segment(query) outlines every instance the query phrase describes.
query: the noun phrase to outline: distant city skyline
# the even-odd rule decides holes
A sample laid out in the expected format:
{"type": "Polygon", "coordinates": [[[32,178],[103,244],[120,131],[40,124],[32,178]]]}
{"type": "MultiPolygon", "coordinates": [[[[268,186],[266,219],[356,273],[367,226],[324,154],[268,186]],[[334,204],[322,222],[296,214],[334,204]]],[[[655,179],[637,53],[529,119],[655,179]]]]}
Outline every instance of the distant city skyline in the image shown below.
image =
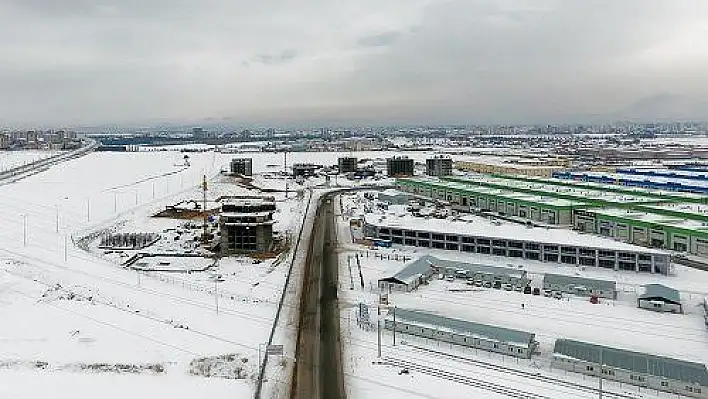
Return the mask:
{"type": "Polygon", "coordinates": [[[58,3],[51,0],[4,0],[0,6],[0,33],[7,39],[0,57],[0,127],[33,127],[225,123],[229,125],[310,125],[586,123],[631,120],[635,121],[708,120],[708,27],[708,3],[698,0],[671,2],[656,0],[595,1],[571,0],[514,1],[510,0],[403,0],[383,2],[370,0],[279,2],[160,0],[69,0],[58,3]]]}

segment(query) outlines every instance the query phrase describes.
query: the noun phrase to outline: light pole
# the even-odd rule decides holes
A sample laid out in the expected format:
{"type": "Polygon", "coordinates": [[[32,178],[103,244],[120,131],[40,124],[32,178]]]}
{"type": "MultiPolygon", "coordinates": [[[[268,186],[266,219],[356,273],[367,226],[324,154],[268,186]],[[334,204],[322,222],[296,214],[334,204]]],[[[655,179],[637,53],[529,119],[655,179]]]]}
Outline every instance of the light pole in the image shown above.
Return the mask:
{"type": "Polygon", "coordinates": [[[23,245],[26,246],[27,246],[27,215],[25,214],[22,215],[23,219],[23,245]]]}
{"type": "Polygon", "coordinates": [[[56,216],[56,221],[55,232],[58,233],[59,233],[59,208],[58,204],[55,204],[56,216]]]}

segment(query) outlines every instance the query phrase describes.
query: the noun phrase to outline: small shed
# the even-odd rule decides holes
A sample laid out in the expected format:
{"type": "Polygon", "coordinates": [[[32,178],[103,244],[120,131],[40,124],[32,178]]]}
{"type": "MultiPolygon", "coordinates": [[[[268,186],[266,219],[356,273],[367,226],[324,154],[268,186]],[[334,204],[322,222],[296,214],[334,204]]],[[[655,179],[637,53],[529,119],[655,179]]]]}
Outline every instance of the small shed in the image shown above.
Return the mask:
{"type": "Polygon", "coordinates": [[[611,299],[616,299],[616,281],[594,279],[576,276],[569,276],[549,273],[544,275],[543,282],[543,289],[546,290],[560,291],[566,293],[581,296],[591,296],[595,295],[602,298],[611,299]]]}
{"type": "Polygon", "coordinates": [[[659,312],[683,313],[683,311],[679,291],[661,284],[648,284],[644,286],[645,292],[638,297],[638,307],[659,312]]]}
{"type": "Polygon", "coordinates": [[[378,287],[381,292],[401,291],[405,292],[409,292],[414,290],[423,283],[427,282],[434,273],[430,257],[424,256],[409,263],[402,269],[392,276],[383,278],[378,280],[378,287]]]}

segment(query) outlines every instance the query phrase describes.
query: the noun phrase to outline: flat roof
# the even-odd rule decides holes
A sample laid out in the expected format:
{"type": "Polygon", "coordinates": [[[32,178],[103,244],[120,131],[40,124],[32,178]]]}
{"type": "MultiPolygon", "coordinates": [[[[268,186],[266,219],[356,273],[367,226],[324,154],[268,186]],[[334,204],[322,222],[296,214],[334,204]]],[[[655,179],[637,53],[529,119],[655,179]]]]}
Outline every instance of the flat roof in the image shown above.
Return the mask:
{"type": "MultiPolygon", "coordinates": [[[[579,187],[618,192],[625,192],[640,196],[663,198],[671,198],[691,200],[704,200],[705,196],[695,193],[671,191],[633,186],[627,186],[587,181],[582,181],[569,179],[549,178],[545,178],[533,176],[499,175],[493,176],[510,180],[525,181],[530,181],[549,184],[567,186],[579,187]]],[[[572,175],[578,175],[586,172],[567,172],[572,175]]]]}
{"type": "Polygon", "coordinates": [[[564,166],[546,164],[553,161],[557,158],[518,158],[505,156],[501,157],[493,156],[464,156],[462,157],[456,157],[454,163],[455,161],[456,168],[458,163],[470,163],[474,164],[530,170],[553,170],[564,169],[564,166]]]}
{"type": "Polygon", "coordinates": [[[606,291],[616,292],[616,282],[614,281],[594,279],[583,277],[545,273],[543,279],[544,286],[547,283],[551,284],[566,285],[573,285],[587,287],[596,287],[606,291]]]}
{"type": "Polygon", "coordinates": [[[532,227],[509,222],[494,222],[482,217],[467,215],[454,219],[442,219],[415,217],[411,215],[398,215],[391,213],[370,213],[363,216],[367,224],[383,227],[423,231],[444,234],[453,234],[504,239],[560,245],[625,251],[629,252],[667,255],[669,253],[655,249],[642,247],[594,235],[580,233],[573,230],[532,227]]]}
{"type": "Polygon", "coordinates": [[[473,185],[480,184],[504,189],[514,191],[532,191],[536,193],[543,193],[555,197],[569,197],[579,202],[590,200],[603,201],[609,203],[629,204],[632,203],[655,203],[659,201],[657,198],[645,196],[613,192],[605,190],[580,187],[562,186],[547,183],[505,179],[483,175],[466,175],[463,177],[445,177],[444,179],[450,181],[456,181],[464,184],[473,185]]]}
{"type": "Polygon", "coordinates": [[[636,182],[647,182],[661,184],[671,183],[689,187],[694,186],[692,187],[708,188],[708,181],[697,180],[658,176],[650,176],[616,173],[588,172],[582,172],[588,176],[603,177],[607,177],[613,179],[621,179],[636,182]]]}
{"type": "Polygon", "coordinates": [[[705,364],[691,362],[670,358],[620,349],[589,343],[567,339],[557,339],[554,348],[554,353],[576,359],[626,370],[689,383],[697,383],[708,388],[708,371],[705,364]]]}
{"type": "Polygon", "coordinates": [[[431,267],[438,267],[459,270],[463,270],[473,273],[478,272],[491,273],[497,275],[522,276],[526,274],[526,270],[518,270],[513,268],[487,265],[478,263],[469,263],[443,259],[435,257],[431,255],[425,255],[413,261],[408,263],[405,267],[390,277],[383,278],[379,280],[392,279],[407,283],[421,275],[429,274],[431,267]]]}
{"type": "Polygon", "coordinates": [[[477,323],[460,319],[450,318],[426,312],[397,308],[387,313],[386,320],[393,320],[393,314],[395,311],[395,317],[397,321],[405,322],[425,326],[429,326],[434,329],[444,329],[453,331],[470,336],[477,336],[501,342],[521,344],[528,347],[535,340],[535,334],[523,331],[477,323]]]}
{"type": "Polygon", "coordinates": [[[646,212],[635,210],[609,208],[599,209],[601,208],[586,210],[599,216],[606,216],[659,225],[673,227],[703,233],[708,233],[708,225],[700,221],[646,212]]]}
{"type": "Polygon", "coordinates": [[[586,203],[579,201],[575,201],[547,196],[529,194],[511,190],[482,186],[472,186],[468,184],[427,177],[417,177],[413,178],[405,178],[399,180],[433,185],[437,188],[442,188],[468,192],[478,194],[503,197],[509,199],[534,203],[541,205],[546,205],[554,207],[569,207],[587,205],[586,203]]]}

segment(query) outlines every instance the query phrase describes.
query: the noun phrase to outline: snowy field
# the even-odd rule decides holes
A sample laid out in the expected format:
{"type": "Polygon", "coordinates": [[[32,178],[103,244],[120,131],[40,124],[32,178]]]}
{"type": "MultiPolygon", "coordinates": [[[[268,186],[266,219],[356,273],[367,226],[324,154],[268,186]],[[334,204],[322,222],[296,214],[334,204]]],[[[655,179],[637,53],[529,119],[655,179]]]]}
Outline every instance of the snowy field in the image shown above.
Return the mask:
{"type": "MultiPolygon", "coordinates": [[[[4,225],[0,235],[0,329],[0,398],[82,397],[122,398],[129,394],[138,397],[251,397],[258,370],[259,349],[268,338],[285,276],[287,256],[257,263],[248,258],[227,258],[214,270],[226,279],[216,287],[206,274],[139,273],[123,269],[118,263],[99,252],[86,252],[72,245],[72,240],[103,229],[150,231],[175,225],[175,221],[147,217],[156,211],[185,198],[201,197],[197,186],[204,174],[213,180],[232,156],[189,153],[191,166],[185,166],[181,153],[95,153],[61,164],[16,183],[0,187],[0,219],[4,225]]],[[[301,200],[292,199],[279,205],[277,229],[287,231],[300,223],[301,200]]],[[[217,182],[208,195],[243,194],[243,189],[220,187],[217,182]]],[[[265,169],[265,163],[256,162],[257,168],[265,169]]]]}
{"type": "Polygon", "coordinates": [[[57,155],[62,153],[65,151],[47,150],[24,150],[20,151],[0,151],[0,173],[16,167],[21,166],[57,155]]]}
{"type": "MultiPolygon", "coordinates": [[[[699,303],[708,293],[708,273],[677,266],[674,275],[669,276],[576,267],[477,254],[396,246],[391,249],[371,250],[353,243],[347,210],[354,206],[362,207],[360,194],[344,197],[338,232],[341,246],[340,259],[340,302],[348,388],[350,397],[422,397],[431,398],[504,397],[495,391],[494,384],[550,398],[596,397],[597,393],[576,385],[597,386],[597,379],[550,368],[554,339],[568,338],[703,363],[708,359],[708,337],[699,303]],[[412,293],[389,293],[390,304],[402,308],[423,310],[447,316],[535,333],[541,353],[529,361],[398,334],[395,348],[390,331],[382,331],[382,358],[377,358],[377,335],[375,329],[364,330],[356,324],[356,308],[360,301],[371,306],[372,321],[376,319],[377,279],[393,275],[412,259],[428,253],[439,258],[523,269],[529,273],[533,286],[540,287],[544,272],[617,280],[620,293],[617,300],[603,300],[596,306],[584,298],[569,296],[560,300],[516,292],[468,286],[461,281],[433,280],[412,293]],[[636,308],[636,300],[641,285],[654,282],[670,285],[681,291],[685,314],[662,314],[636,308]],[[517,376],[510,376],[514,371],[496,369],[481,362],[518,370],[517,376]],[[480,388],[479,378],[493,385],[484,389],[480,388]],[[361,278],[354,257],[357,253],[360,261],[361,278]],[[409,368],[410,374],[398,375],[401,368],[409,368]],[[563,386],[553,379],[571,382],[563,386]],[[539,373],[546,379],[529,376],[539,373]],[[382,360],[390,365],[374,364],[382,360]]],[[[671,397],[666,395],[612,382],[605,382],[605,389],[638,397],[671,397]]]]}

